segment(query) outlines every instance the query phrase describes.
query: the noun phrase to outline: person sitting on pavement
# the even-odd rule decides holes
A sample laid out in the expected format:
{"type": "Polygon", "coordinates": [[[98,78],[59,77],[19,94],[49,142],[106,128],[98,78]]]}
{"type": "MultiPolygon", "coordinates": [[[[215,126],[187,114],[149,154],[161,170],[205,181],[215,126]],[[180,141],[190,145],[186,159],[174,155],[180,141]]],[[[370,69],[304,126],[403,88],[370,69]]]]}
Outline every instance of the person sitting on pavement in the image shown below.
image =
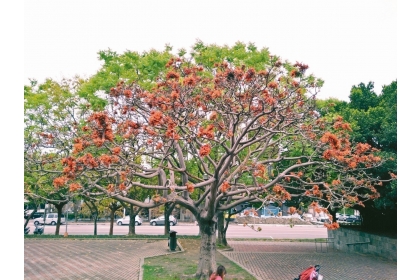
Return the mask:
{"type": "Polygon", "coordinates": [[[219,267],[218,267],[216,272],[211,274],[210,276],[210,280],[223,280],[225,275],[226,275],[226,270],[224,266],[223,265],[219,265],[219,267]]]}

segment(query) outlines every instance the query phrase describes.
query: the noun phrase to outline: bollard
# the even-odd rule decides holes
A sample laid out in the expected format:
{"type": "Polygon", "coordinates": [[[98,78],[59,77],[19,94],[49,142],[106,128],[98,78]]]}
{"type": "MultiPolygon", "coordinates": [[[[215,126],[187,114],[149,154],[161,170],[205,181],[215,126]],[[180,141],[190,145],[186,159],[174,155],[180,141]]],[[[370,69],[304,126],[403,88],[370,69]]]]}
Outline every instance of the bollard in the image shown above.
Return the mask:
{"type": "Polygon", "coordinates": [[[171,251],[175,251],[176,250],[177,242],[176,233],[178,232],[171,230],[169,233],[170,237],[169,235],[169,240],[168,244],[171,251]]]}

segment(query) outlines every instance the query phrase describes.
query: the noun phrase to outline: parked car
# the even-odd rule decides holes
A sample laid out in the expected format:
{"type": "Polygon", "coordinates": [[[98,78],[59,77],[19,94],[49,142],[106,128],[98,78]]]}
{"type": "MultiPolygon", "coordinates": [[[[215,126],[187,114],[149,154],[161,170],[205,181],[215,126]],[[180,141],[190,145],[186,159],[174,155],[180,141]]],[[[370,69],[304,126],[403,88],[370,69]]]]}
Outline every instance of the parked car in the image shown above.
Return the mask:
{"type": "Polygon", "coordinates": [[[34,210],[32,209],[28,209],[30,210],[25,210],[24,214],[24,218],[26,219],[31,216],[32,212],[33,214],[32,219],[37,219],[35,218],[43,217],[44,213],[42,212],[37,212],[33,213],[34,210]]]}
{"type": "Polygon", "coordinates": [[[321,217],[317,217],[317,221],[320,222],[325,223],[330,221],[328,216],[319,216],[321,217]]]}
{"type": "Polygon", "coordinates": [[[36,212],[35,214],[34,212],[32,219],[34,219],[39,218],[44,216],[44,213],[42,212],[36,212]]]}
{"type": "Polygon", "coordinates": [[[24,212],[24,219],[27,219],[34,210],[29,210],[25,209],[24,212]]]}
{"type": "MultiPolygon", "coordinates": [[[[45,219],[45,224],[56,225],[58,220],[58,214],[56,213],[47,213],[45,219]]],[[[44,224],[44,216],[34,219],[34,225],[37,225],[44,224]]],[[[63,214],[61,214],[61,224],[65,224],[66,222],[65,218],[63,214]]]]}
{"type": "Polygon", "coordinates": [[[305,213],[304,214],[303,213],[301,217],[303,220],[310,221],[314,221],[314,219],[313,214],[309,213],[305,213]]]}
{"type": "MultiPolygon", "coordinates": [[[[229,221],[234,221],[236,217],[236,214],[231,214],[229,221]]],[[[229,213],[226,212],[224,215],[224,218],[227,220],[229,217],[229,213]]]]}
{"type": "MultiPolygon", "coordinates": [[[[121,218],[116,221],[117,225],[121,226],[122,225],[128,225],[130,221],[130,216],[126,216],[123,218],[121,218]]],[[[142,220],[137,214],[135,217],[135,225],[137,226],[142,224],[142,220]]]]}
{"type": "Polygon", "coordinates": [[[346,220],[346,222],[351,223],[361,222],[360,216],[350,215],[346,220]]]}
{"type": "Polygon", "coordinates": [[[346,221],[349,216],[347,215],[340,215],[337,219],[337,221],[346,221]]]}
{"type": "MultiPolygon", "coordinates": [[[[150,220],[150,225],[154,226],[159,225],[164,225],[165,223],[165,217],[162,215],[157,218],[150,220]]],[[[177,223],[177,219],[172,215],[170,215],[169,218],[169,225],[172,226],[176,225],[177,223]]]]}

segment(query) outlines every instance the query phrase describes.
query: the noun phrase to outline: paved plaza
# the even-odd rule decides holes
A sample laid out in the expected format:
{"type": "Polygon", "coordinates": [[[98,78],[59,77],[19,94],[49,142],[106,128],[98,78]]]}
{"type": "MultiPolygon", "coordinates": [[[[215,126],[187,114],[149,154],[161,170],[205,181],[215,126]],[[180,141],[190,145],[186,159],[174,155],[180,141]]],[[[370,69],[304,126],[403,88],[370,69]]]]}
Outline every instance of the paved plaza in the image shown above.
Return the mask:
{"type": "Polygon", "coordinates": [[[321,265],[320,274],[324,276],[324,280],[393,280],[397,279],[397,262],[387,260],[369,255],[365,255],[354,253],[348,253],[334,250],[331,248],[327,251],[325,247],[321,249],[318,243],[316,248],[314,242],[271,242],[249,241],[229,241],[229,245],[233,248],[233,251],[226,251],[221,253],[248,271],[258,279],[265,280],[272,280],[276,279],[293,280],[302,271],[311,265],[321,265]]]}
{"type": "MultiPolygon", "coordinates": [[[[24,239],[24,279],[63,280],[142,280],[142,274],[141,268],[145,258],[160,255],[178,253],[168,251],[168,240],[122,240],[114,239],[102,240],[82,239],[78,240],[70,239],[24,239]]],[[[291,280],[301,271],[313,263],[321,265],[320,273],[324,276],[324,280],[377,280],[392,280],[397,279],[397,262],[386,260],[382,258],[354,253],[348,253],[325,248],[321,251],[313,242],[278,242],[256,241],[228,241],[233,250],[220,252],[260,280],[272,280],[276,279],[291,280]]]]}

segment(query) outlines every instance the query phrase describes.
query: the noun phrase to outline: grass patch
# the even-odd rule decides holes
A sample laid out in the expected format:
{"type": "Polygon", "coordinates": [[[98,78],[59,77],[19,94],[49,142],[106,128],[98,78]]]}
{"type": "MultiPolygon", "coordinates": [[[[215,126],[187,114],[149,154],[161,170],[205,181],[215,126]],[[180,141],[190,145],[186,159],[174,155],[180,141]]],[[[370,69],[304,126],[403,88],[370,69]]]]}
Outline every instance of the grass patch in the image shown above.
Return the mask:
{"type": "Polygon", "coordinates": [[[143,266],[143,280],[152,279],[160,279],[164,280],[168,279],[195,279],[193,278],[185,278],[192,275],[195,273],[197,267],[195,263],[188,262],[183,259],[180,252],[180,254],[173,254],[169,256],[161,256],[153,257],[145,259],[145,262],[143,266]]]}
{"type": "MultiPolygon", "coordinates": [[[[187,237],[178,238],[178,240],[185,252],[163,256],[152,257],[144,259],[143,272],[143,280],[149,280],[161,279],[164,280],[190,280],[195,279],[194,276],[197,268],[199,256],[200,240],[199,236],[195,238],[187,237]]],[[[217,265],[225,265],[227,272],[225,279],[230,279],[234,280],[238,279],[255,280],[256,278],[254,277],[241,267],[227,258],[219,252],[216,252],[216,261],[217,265]]],[[[223,249],[230,248],[223,245],[223,249]]]]}

